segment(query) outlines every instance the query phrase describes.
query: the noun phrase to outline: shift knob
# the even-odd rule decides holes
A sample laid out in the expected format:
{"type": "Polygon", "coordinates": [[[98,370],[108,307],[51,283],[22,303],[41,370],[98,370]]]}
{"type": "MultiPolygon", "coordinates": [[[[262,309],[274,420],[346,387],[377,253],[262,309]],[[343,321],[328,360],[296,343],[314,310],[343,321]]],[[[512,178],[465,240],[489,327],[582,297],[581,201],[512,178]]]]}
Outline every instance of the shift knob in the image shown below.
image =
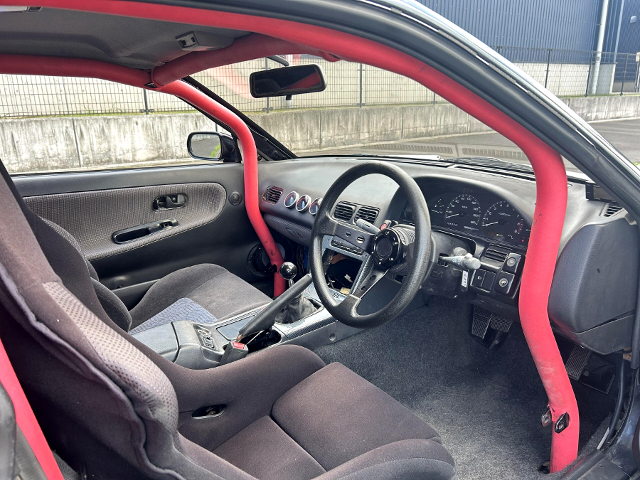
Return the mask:
{"type": "Polygon", "coordinates": [[[297,268],[295,264],[291,262],[284,262],[281,266],[279,271],[281,276],[286,280],[292,280],[296,277],[297,273],[297,268]]]}

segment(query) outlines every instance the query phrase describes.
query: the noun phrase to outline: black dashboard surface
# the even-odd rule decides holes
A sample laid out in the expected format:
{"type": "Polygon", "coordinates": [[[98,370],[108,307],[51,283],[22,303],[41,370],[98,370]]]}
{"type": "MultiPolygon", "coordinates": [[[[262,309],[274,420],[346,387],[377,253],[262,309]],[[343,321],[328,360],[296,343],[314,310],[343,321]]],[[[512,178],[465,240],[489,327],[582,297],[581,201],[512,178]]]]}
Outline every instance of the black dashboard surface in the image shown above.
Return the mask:
{"type": "MultiPolygon", "coordinates": [[[[434,228],[455,233],[473,239],[480,238],[487,242],[526,248],[535,206],[536,186],[532,176],[497,174],[462,165],[448,166],[397,162],[397,164],[416,180],[424,194],[430,211],[434,228]]],[[[283,200],[289,192],[297,192],[300,196],[307,195],[313,200],[322,197],[333,182],[348,168],[367,159],[338,157],[322,157],[276,162],[260,163],[260,192],[264,193],[269,186],[281,188],[283,200]]],[[[380,175],[370,175],[355,182],[341,195],[340,200],[355,206],[357,211],[361,206],[368,206],[379,211],[374,223],[379,226],[385,219],[410,221],[410,212],[405,211],[406,200],[394,181],[380,175]]],[[[584,183],[569,181],[568,186],[568,201],[566,218],[561,243],[561,249],[579,228],[600,215],[606,203],[586,200],[584,183]]],[[[310,233],[314,217],[307,211],[299,212],[294,208],[285,208],[282,199],[274,204],[262,200],[261,209],[266,216],[276,217],[310,233]]]]}

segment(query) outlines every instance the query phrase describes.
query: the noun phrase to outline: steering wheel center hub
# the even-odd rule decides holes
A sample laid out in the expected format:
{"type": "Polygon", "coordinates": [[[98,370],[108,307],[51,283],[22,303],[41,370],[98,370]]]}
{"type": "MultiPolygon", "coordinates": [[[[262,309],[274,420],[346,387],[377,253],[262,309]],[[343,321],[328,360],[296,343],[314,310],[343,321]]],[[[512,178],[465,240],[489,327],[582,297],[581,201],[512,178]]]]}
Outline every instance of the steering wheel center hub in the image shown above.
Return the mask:
{"type": "Polygon", "coordinates": [[[374,241],[374,246],[372,256],[375,263],[378,267],[385,268],[389,268],[396,264],[399,260],[403,258],[403,244],[397,232],[392,228],[387,228],[378,233],[374,241]]]}

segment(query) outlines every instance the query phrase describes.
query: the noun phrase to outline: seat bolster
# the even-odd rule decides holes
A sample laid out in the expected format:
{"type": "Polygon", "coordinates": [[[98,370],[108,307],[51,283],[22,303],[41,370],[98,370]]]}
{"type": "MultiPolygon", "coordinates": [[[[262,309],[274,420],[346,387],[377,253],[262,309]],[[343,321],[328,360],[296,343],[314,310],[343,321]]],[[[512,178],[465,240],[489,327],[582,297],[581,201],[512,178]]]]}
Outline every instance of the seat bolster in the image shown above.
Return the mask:
{"type": "Polygon", "coordinates": [[[359,456],[335,468],[316,478],[316,480],[366,480],[375,478],[377,480],[423,479],[434,480],[448,480],[453,478],[455,474],[454,462],[451,456],[441,444],[432,440],[414,439],[412,440],[403,440],[382,446],[359,456]]]}
{"type": "Polygon", "coordinates": [[[126,307],[119,297],[104,285],[97,280],[92,278],[92,280],[96,294],[101,304],[105,311],[113,321],[115,323],[126,332],[130,329],[131,323],[131,317],[126,307]]]}
{"type": "Polygon", "coordinates": [[[293,387],[324,366],[324,362],[313,352],[303,347],[292,345],[281,345],[256,352],[241,360],[212,369],[202,370],[190,370],[172,363],[160,357],[159,364],[171,380],[177,392],[180,408],[180,432],[186,437],[209,450],[213,450],[243,429],[261,417],[269,415],[276,400],[293,387]],[[205,419],[192,419],[192,410],[208,405],[227,405],[223,415],[205,419]]]}

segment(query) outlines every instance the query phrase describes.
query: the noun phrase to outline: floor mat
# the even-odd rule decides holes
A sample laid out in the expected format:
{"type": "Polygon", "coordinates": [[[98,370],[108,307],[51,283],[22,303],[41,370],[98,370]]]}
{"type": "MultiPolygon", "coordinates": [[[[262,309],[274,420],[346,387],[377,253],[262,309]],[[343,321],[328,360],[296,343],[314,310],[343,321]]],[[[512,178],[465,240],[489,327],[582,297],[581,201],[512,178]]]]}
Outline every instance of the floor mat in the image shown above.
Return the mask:
{"type": "MultiPolygon", "coordinates": [[[[498,351],[490,351],[472,339],[468,333],[471,306],[464,302],[433,297],[430,306],[413,310],[382,326],[362,333],[335,344],[319,348],[315,351],[327,362],[339,361],[379,387],[408,407],[440,433],[443,443],[455,459],[459,479],[538,479],[542,477],[536,468],[549,459],[551,431],[540,426],[540,418],[546,408],[547,398],[519,326],[515,323],[510,335],[498,351]]],[[[586,437],[600,425],[604,417],[582,422],[586,437]]]]}

